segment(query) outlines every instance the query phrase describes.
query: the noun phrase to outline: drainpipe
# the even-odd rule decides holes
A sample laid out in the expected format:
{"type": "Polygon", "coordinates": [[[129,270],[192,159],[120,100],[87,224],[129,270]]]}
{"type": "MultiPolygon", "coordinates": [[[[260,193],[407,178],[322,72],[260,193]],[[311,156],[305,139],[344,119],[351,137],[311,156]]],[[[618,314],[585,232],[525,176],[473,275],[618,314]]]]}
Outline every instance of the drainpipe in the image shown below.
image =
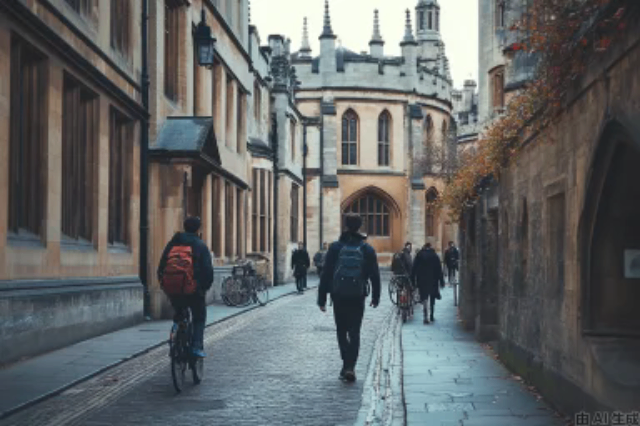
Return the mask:
{"type": "Polygon", "coordinates": [[[149,157],[148,153],[149,147],[149,86],[150,84],[148,70],[148,0],[142,0],[141,45],[142,52],[141,77],[142,82],[141,91],[141,95],[143,107],[147,113],[146,117],[142,120],[141,127],[140,178],[140,231],[139,254],[139,276],[144,289],[143,302],[143,313],[146,320],[150,320],[150,297],[148,272],[149,226],[149,157]]]}
{"type": "Polygon", "coordinates": [[[307,125],[306,121],[303,121],[303,207],[303,243],[306,250],[307,248],[307,157],[308,153],[307,138],[307,125]]]}
{"type": "Polygon", "coordinates": [[[321,111],[320,143],[320,170],[319,193],[319,250],[322,250],[322,245],[324,240],[323,231],[324,214],[323,213],[323,188],[324,166],[324,115],[321,111]]]}
{"type": "Polygon", "coordinates": [[[273,267],[274,278],[273,282],[274,286],[277,285],[278,279],[278,202],[278,189],[279,171],[278,138],[276,113],[273,113],[271,118],[272,120],[272,138],[273,160],[273,171],[274,175],[273,184],[274,195],[273,206],[273,267]]]}

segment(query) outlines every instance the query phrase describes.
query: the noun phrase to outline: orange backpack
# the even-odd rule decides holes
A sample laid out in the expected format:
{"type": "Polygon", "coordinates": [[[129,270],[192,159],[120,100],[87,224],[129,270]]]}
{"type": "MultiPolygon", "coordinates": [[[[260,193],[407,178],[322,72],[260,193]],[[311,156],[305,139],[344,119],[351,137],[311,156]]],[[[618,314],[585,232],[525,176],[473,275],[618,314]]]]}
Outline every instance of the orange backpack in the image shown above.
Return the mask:
{"type": "Polygon", "coordinates": [[[168,256],[167,263],[162,276],[161,286],[166,295],[171,297],[173,296],[190,295],[195,293],[197,288],[197,283],[194,277],[194,261],[193,250],[191,246],[176,246],[171,249],[168,256]]]}

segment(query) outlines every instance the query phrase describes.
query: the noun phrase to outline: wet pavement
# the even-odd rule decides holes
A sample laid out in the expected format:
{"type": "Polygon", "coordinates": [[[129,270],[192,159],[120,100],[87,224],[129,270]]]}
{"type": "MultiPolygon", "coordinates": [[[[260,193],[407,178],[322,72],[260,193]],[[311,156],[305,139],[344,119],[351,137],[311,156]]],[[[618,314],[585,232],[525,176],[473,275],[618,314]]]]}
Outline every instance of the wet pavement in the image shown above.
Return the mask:
{"type": "Polygon", "coordinates": [[[182,394],[176,394],[172,387],[167,348],[163,346],[122,364],[94,378],[70,388],[61,394],[7,418],[0,425],[84,425],[91,426],[114,425],[311,425],[352,425],[376,410],[371,402],[379,398],[370,388],[379,386],[380,380],[388,380],[376,366],[389,361],[371,363],[383,349],[379,335],[397,336],[392,327],[394,315],[387,299],[379,309],[367,308],[363,324],[360,358],[356,371],[359,380],[353,384],[342,383],[337,377],[341,366],[331,307],[323,314],[315,305],[317,290],[311,290],[302,295],[288,296],[259,309],[254,310],[208,328],[205,337],[205,349],[209,355],[205,363],[205,376],[201,386],[189,385],[182,394]]]}
{"type": "Polygon", "coordinates": [[[451,426],[565,426],[563,419],[556,416],[554,411],[526,387],[502,365],[495,360],[490,349],[476,342],[472,333],[466,332],[459,326],[453,301],[453,289],[448,287],[442,291],[442,300],[437,302],[435,310],[435,322],[424,326],[422,310],[417,309],[414,317],[405,324],[402,331],[403,361],[403,379],[408,425],[451,426]]]}

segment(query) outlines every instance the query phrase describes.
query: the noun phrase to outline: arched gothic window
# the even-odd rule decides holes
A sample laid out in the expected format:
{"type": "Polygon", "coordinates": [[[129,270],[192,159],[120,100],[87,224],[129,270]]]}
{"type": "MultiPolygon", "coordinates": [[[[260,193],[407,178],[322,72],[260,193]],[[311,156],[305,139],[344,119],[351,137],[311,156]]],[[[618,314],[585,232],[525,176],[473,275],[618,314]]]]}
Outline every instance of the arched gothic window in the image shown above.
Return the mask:
{"type": "Polygon", "coordinates": [[[390,162],[390,135],[391,117],[388,111],[383,111],[380,115],[378,121],[378,164],[381,166],[389,166],[390,162]]]}
{"type": "Polygon", "coordinates": [[[425,172],[430,173],[433,171],[433,167],[435,162],[434,141],[435,135],[433,121],[430,115],[427,115],[424,124],[423,136],[424,138],[423,144],[424,148],[425,164],[425,172]]]}
{"type": "Polygon", "coordinates": [[[436,232],[436,208],[435,203],[438,197],[438,193],[436,189],[432,187],[427,191],[426,196],[426,210],[425,225],[426,237],[434,237],[436,232]]]}
{"type": "Polygon", "coordinates": [[[358,161],[358,118],[354,111],[351,109],[344,113],[342,120],[342,165],[357,165],[358,161]]]}
{"type": "Polygon", "coordinates": [[[368,193],[355,200],[344,210],[344,214],[353,213],[360,215],[363,220],[363,225],[361,229],[370,236],[379,237],[390,237],[390,209],[386,203],[380,198],[374,194],[368,193]]]}

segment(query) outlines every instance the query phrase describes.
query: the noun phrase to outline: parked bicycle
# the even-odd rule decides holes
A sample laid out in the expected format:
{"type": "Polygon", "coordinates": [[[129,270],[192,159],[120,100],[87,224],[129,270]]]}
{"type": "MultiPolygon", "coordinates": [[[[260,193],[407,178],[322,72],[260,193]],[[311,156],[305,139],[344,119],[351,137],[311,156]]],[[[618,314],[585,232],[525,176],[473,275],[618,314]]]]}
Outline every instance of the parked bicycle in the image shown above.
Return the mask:
{"type": "Polygon", "coordinates": [[[262,306],[266,305],[269,299],[269,283],[263,275],[257,273],[257,272],[250,262],[233,267],[231,276],[227,277],[222,283],[221,296],[225,304],[229,306],[243,307],[253,303],[257,303],[262,306]]]}
{"type": "Polygon", "coordinates": [[[184,387],[186,379],[187,370],[191,370],[194,384],[200,384],[203,377],[204,363],[203,358],[194,356],[191,345],[192,341],[193,327],[190,309],[184,309],[182,316],[183,319],[172,327],[169,340],[171,364],[171,373],[174,386],[177,392],[180,393],[184,387]]]}

